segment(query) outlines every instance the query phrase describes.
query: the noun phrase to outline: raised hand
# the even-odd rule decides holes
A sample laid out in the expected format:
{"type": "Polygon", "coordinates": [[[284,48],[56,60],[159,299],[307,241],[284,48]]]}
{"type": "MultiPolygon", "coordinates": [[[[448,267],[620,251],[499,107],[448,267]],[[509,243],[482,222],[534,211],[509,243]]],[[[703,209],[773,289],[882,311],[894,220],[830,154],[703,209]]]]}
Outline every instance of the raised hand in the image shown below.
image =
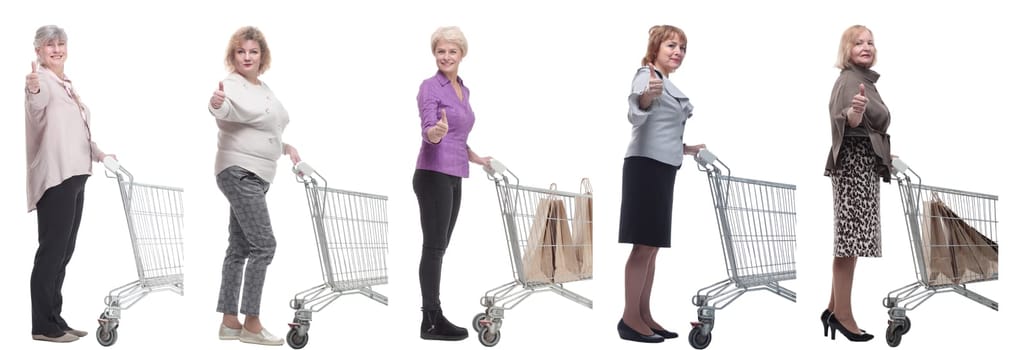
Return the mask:
{"type": "Polygon", "coordinates": [[[653,65],[649,64],[650,73],[650,77],[646,92],[652,96],[655,97],[659,96],[663,90],[663,81],[657,75],[653,65]]]}
{"type": "Polygon", "coordinates": [[[446,135],[448,133],[449,127],[448,121],[446,115],[446,108],[441,109],[441,120],[434,125],[434,126],[430,131],[430,141],[434,143],[439,143],[446,135]]]}
{"type": "Polygon", "coordinates": [[[224,90],[223,81],[219,82],[219,86],[218,90],[214,91],[210,101],[210,105],[215,109],[220,109],[225,100],[225,94],[224,90]]]}
{"type": "Polygon", "coordinates": [[[33,61],[31,65],[32,69],[30,73],[26,76],[26,88],[29,92],[34,94],[39,92],[40,90],[39,76],[37,72],[37,63],[33,61]]]}
{"type": "Polygon", "coordinates": [[[864,113],[869,100],[865,95],[865,89],[864,84],[860,84],[858,94],[854,95],[852,99],[851,112],[861,117],[864,113]]]}

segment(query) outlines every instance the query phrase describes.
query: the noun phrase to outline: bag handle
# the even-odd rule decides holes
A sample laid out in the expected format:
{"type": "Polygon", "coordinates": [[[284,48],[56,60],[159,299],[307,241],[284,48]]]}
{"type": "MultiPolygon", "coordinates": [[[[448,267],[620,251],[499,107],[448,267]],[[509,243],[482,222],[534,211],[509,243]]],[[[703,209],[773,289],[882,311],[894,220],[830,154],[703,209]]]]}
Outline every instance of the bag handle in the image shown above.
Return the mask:
{"type": "Polygon", "coordinates": [[[592,188],[589,177],[583,177],[580,183],[580,191],[586,194],[591,194],[592,192],[592,188]]]}

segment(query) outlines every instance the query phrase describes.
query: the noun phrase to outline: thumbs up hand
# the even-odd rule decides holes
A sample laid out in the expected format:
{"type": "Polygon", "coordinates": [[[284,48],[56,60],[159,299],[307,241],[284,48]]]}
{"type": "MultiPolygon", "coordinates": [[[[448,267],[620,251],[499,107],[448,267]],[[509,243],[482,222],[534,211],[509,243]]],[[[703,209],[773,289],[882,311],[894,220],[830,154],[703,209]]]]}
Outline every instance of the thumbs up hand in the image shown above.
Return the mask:
{"type": "Polygon", "coordinates": [[[430,142],[435,144],[440,142],[447,133],[449,129],[449,126],[446,114],[446,110],[444,107],[441,111],[441,120],[438,122],[430,129],[428,137],[430,142]]]}
{"type": "Polygon", "coordinates": [[[37,72],[37,62],[32,62],[32,68],[31,72],[26,77],[26,88],[30,93],[35,94],[39,93],[40,89],[39,76],[37,72]]]}
{"type": "Polygon", "coordinates": [[[650,73],[650,79],[645,93],[652,97],[658,97],[662,93],[663,89],[663,81],[657,75],[653,65],[651,64],[649,65],[650,73]]]}
{"type": "Polygon", "coordinates": [[[215,109],[220,109],[225,100],[225,94],[224,90],[223,81],[219,82],[219,86],[218,90],[214,91],[212,96],[210,102],[211,107],[215,109]]]}
{"type": "Polygon", "coordinates": [[[858,94],[854,95],[852,99],[851,113],[856,115],[860,118],[864,114],[866,106],[869,100],[865,95],[865,89],[864,84],[860,84],[858,94]]]}

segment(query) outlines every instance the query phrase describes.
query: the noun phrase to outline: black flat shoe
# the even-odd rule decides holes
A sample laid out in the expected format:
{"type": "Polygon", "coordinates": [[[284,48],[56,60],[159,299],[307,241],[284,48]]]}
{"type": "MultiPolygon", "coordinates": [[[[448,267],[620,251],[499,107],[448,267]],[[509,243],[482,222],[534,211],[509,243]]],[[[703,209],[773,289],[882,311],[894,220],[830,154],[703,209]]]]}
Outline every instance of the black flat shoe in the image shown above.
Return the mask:
{"type": "Polygon", "coordinates": [[[624,322],[622,318],[618,323],[617,328],[618,332],[621,339],[639,342],[648,343],[659,343],[664,341],[664,337],[660,336],[661,335],[655,333],[651,335],[644,335],[627,326],[624,322]]]}
{"type": "Polygon", "coordinates": [[[671,339],[676,338],[679,336],[677,333],[666,330],[660,330],[654,329],[650,328],[654,333],[655,334],[660,336],[664,338],[665,339],[671,339]]]}

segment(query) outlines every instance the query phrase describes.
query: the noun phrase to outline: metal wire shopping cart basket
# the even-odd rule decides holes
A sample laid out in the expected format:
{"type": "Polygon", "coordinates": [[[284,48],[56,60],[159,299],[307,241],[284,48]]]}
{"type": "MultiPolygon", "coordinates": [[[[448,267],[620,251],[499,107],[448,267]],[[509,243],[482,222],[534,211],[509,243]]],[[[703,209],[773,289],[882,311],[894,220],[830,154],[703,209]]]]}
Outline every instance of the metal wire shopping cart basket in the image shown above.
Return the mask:
{"type": "Polygon", "coordinates": [[[689,344],[697,349],[704,349],[711,343],[716,310],[723,309],[746,292],[758,290],[767,290],[793,302],[796,300],[796,293],[778,284],[796,278],[795,252],[796,248],[796,218],[795,197],[796,185],[756,180],[731,176],[729,168],[708,150],[703,149],[695,157],[701,171],[707,174],[715,211],[728,278],[698,290],[692,301],[697,308],[698,322],[692,322],[693,327],[689,334],[689,344]]]}
{"type": "Polygon", "coordinates": [[[304,184],[321,267],[323,283],[296,294],[289,304],[295,311],[295,316],[286,338],[288,345],[295,349],[303,348],[309,340],[308,333],[313,312],[319,312],[344,294],[361,294],[387,306],[388,298],[371,288],[388,282],[386,259],[388,251],[387,237],[388,233],[387,204],[388,196],[349,191],[328,187],[326,180],[307,163],[301,162],[293,169],[299,182],[304,184]]]}
{"type": "MultiPolygon", "coordinates": [[[[530,187],[520,185],[517,176],[496,160],[492,160],[487,177],[494,182],[505,231],[513,281],[501,285],[486,292],[480,301],[486,311],[475,316],[472,321],[473,328],[477,331],[480,343],[491,348],[500,341],[500,331],[505,311],[513,308],[534,293],[550,291],[591,309],[592,301],[565,288],[563,284],[592,279],[591,259],[588,265],[585,260],[591,257],[592,247],[591,232],[591,191],[584,190],[578,193],[530,187]]],[[[583,186],[589,183],[583,179],[583,186]]]]}
{"type": "Polygon", "coordinates": [[[99,324],[96,334],[98,342],[104,346],[112,346],[117,340],[121,311],[126,310],[150,293],[160,291],[171,291],[182,296],[184,287],[183,200],[183,189],[135,182],[132,174],[119,164],[114,158],[109,157],[104,160],[104,165],[108,178],[116,178],[120,192],[135,261],[138,279],[110,291],[104,300],[106,308],[98,319],[99,324]]]}
{"type": "Polygon", "coordinates": [[[908,310],[913,310],[937,293],[953,292],[998,311],[998,303],[966,288],[968,284],[998,280],[998,264],[997,222],[996,209],[998,196],[923,185],[919,176],[900,159],[896,157],[893,161],[906,223],[916,276],[915,282],[892,291],[883,300],[884,307],[888,309],[889,318],[886,339],[889,346],[895,347],[900,344],[902,336],[910,330],[912,324],[906,314],[908,310]]]}

